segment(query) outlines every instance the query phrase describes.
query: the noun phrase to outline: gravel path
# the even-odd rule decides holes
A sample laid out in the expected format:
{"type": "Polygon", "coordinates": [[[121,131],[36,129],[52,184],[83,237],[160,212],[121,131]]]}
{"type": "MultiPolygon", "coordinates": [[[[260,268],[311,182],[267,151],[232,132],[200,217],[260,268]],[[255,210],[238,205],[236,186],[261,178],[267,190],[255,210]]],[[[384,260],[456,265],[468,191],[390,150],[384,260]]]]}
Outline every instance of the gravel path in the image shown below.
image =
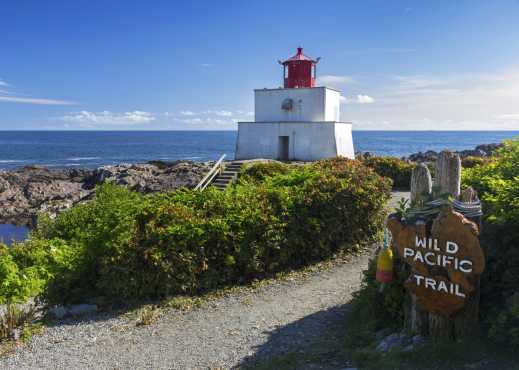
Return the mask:
{"type": "Polygon", "coordinates": [[[241,360],[254,354],[264,356],[295,348],[319,336],[322,332],[341,319],[345,309],[343,305],[349,301],[352,293],[358,288],[362,271],[367,265],[368,257],[364,255],[301,280],[275,282],[252,292],[237,293],[217,300],[204,307],[186,312],[170,309],[160,319],[148,326],[135,326],[135,320],[125,316],[109,317],[99,315],[94,319],[79,321],[64,321],[55,326],[47,328],[43,334],[35,336],[26,346],[21,346],[12,354],[0,361],[0,368],[6,369],[193,369],[230,368],[239,364],[241,360]]]}

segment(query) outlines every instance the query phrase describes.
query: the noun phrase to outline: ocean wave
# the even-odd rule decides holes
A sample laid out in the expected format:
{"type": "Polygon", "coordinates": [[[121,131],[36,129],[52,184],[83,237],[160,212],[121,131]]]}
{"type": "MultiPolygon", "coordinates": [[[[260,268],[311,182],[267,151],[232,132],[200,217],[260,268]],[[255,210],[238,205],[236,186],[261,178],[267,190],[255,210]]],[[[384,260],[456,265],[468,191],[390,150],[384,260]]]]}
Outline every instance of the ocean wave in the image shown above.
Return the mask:
{"type": "Polygon", "coordinates": [[[0,160],[0,163],[17,163],[28,162],[27,160],[0,160]]]}
{"type": "Polygon", "coordinates": [[[68,158],[65,160],[70,161],[85,161],[101,159],[100,157],[71,157],[73,158],[68,158]]]}

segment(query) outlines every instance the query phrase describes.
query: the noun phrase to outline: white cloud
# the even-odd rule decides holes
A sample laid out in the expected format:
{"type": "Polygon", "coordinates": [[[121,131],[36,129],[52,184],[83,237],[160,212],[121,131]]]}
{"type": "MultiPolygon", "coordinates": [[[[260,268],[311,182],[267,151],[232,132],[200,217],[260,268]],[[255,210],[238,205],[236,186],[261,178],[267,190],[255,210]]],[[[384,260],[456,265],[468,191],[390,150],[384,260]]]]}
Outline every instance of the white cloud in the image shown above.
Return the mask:
{"type": "Polygon", "coordinates": [[[214,115],[224,117],[229,117],[233,116],[234,112],[227,110],[209,110],[197,112],[192,111],[188,110],[183,110],[178,113],[183,116],[201,116],[214,115]]]}
{"type": "Polygon", "coordinates": [[[353,98],[350,98],[342,96],[340,98],[341,102],[347,104],[370,104],[375,102],[375,99],[368,95],[360,94],[353,98]]]}
{"type": "MultiPolygon", "coordinates": [[[[8,95],[0,95],[0,102],[21,103],[27,104],[44,105],[77,105],[77,103],[75,102],[54,99],[36,98],[25,97],[8,95]]],[[[4,91],[0,91],[0,94],[7,93],[4,91]]]]}
{"type": "Polygon", "coordinates": [[[178,125],[189,125],[196,126],[196,129],[232,129],[236,128],[236,123],[240,121],[251,121],[250,117],[254,115],[254,113],[246,110],[211,109],[206,110],[197,111],[187,110],[182,110],[176,115],[170,113],[163,115],[168,118],[169,122],[178,125]]]}
{"type": "Polygon", "coordinates": [[[443,75],[412,75],[377,77],[378,86],[371,86],[370,90],[377,98],[376,104],[350,104],[340,113],[345,121],[354,121],[356,129],[446,130],[518,130],[517,102],[519,101],[519,69],[491,73],[443,75]]]}
{"type": "Polygon", "coordinates": [[[519,113],[515,114],[502,114],[497,116],[497,118],[507,120],[519,120],[519,113]]]}
{"type": "Polygon", "coordinates": [[[200,66],[206,68],[212,67],[214,65],[210,63],[201,63],[200,66]]]}
{"type": "Polygon", "coordinates": [[[11,86],[3,80],[0,79],[0,86],[5,88],[0,90],[0,102],[17,103],[27,104],[42,105],[77,105],[78,103],[70,101],[58,99],[40,98],[30,97],[17,94],[9,90],[5,89],[11,86]]]}
{"type": "Polygon", "coordinates": [[[355,82],[355,81],[351,76],[343,75],[322,75],[324,76],[320,76],[317,78],[319,86],[320,85],[341,86],[346,84],[350,84],[355,82]]]}
{"type": "Polygon", "coordinates": [[[375,99],[367,95],[358,94],[360,95],[357,95],[357,102],[360,104],[369,104],[374,103],[375,99]]]}
{"type": "Polygon", "coordinates": [[[134,110],[136,111],[121,113],[114,113],[106,111],[96,113],[96,112],[83,111],[71,114],[61,117],[61,120],[68,122],[77,123],[88,126],[107,125],[128,125],[147,124],[155,120],[155,118],[151,113],[142,111],[134,110]]]}
{"type": "Polygon", "coordinates": [[[227,117],[233,116],[233,112],[225,110],[222,110],[218,111],[214,111],[214,114],[218,116],[227,117]]]}

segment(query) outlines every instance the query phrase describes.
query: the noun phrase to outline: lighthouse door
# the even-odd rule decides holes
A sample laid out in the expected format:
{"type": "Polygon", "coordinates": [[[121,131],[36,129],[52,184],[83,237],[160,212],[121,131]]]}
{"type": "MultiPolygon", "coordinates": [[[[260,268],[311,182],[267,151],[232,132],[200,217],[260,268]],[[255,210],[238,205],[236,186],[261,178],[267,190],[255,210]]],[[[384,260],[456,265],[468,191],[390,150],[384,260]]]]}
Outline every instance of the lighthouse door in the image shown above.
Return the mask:
{"type": "Polygon", "coordinates": [[[289,136],[279,136],[278,153],[278,159],[281,160],[289,160],[289,136]]]}

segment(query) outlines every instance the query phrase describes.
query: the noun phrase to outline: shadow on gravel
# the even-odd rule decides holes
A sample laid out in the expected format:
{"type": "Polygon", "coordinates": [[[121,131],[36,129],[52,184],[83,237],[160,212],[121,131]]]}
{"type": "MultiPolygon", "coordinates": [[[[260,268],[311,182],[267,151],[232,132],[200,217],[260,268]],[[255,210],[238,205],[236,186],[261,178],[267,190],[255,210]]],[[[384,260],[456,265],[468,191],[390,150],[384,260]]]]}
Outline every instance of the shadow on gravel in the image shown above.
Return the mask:
{"type": "Polygon", "coordinates": [[[309,315],[290,324],[280,327],[268,333],[268,340],[262,345],[255,348],[255,353],[245,358],[235,369],[284,369],[301,368],[301,361],[308,364],[303,367],[311,369],[313,360],[318,361],[319,369],[331,369],[344,368],[348,361],[340,350],[345,321],[345,317],[349,310],[351,304],[344,304],[309,315]]]}

